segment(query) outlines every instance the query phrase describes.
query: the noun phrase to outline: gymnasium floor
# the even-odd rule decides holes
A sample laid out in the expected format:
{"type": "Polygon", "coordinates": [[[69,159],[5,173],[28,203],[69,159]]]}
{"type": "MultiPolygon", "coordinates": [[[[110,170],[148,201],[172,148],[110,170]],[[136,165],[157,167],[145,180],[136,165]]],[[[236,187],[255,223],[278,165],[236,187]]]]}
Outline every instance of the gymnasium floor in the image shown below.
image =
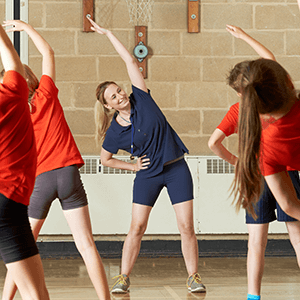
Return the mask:
{"type": "MultiPolygon", "coordinates": [[[[112,299],[151,300],[171,299],[182,300],[194,300],[198,299],[213,300],[246,299],[247,290],[246,273],[246,258],[201,258],[199,264],[199,268],[203,281],[207,288],[207,293],[192,294],[188,293],[185,284],[187,274],[186,273],[184,263],[182,258],[159,258],[151,259],[139,258],[134,268],[131,278],[131,292],[124,296],[113,296],[112,299]]],[[[98,299],[89,279],[84,265],[81,259],[45,259],[43,261],[47,286],[50,293],[51,299],[59,300],[72,299],[78,299],[93,300],[98,299]]],[[[294,257],[273,257],[271,258],[266,258],[266,264],[262,292],[262,300],[300,300],[300,272],[294,257]]],[[[109,281],[110,287],[114,281],[110,279],[119,273],[119,259],[104,259],[103,261],[109,281]]],[[[2,263],[0,266],[0,286],[2,291],[5,273],[5,268],[2,263]]],[[[14,299],[21,299],[19,295],[14,299]]]]}

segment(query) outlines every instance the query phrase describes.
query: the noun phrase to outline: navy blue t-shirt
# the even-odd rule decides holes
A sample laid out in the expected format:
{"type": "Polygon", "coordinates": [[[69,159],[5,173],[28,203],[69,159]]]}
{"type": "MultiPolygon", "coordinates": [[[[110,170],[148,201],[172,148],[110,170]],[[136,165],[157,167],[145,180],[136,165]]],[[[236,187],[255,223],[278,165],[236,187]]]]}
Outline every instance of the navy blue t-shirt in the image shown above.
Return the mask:
{"type": "Polygon", "coordinates": [[[109,128],[106,133],[105,139],[102,146],[105,150],[116,155],[119,149],[124,150],[130,153],[132,134],[132,126],[134,127],[133,144],[133,155],[140,157],[144,155],[150,159],[150,164],[147,169],[140,170],[137,174],[138,176],[151,177],[160,173],[163,169],[163,165],[167,162],[177,158],[188,152],[188,150],[179,137],[167,121],[165,117],[151,96],[149,89],[147,93],[132,85],[132,93],[130,96],[132,125],[124,127],[117,123],[114,117],[109,128]]]}

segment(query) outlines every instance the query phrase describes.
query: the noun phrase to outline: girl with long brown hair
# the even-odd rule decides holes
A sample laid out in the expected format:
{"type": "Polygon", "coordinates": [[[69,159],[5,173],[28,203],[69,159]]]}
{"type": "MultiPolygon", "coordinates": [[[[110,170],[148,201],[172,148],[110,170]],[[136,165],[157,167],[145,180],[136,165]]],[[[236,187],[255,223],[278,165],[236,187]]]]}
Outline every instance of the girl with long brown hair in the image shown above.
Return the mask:
{"type": "Polygon", "coordinates": [[[290,77],[286,70],[277,62],[265,59],[259,59],[250,62],[248,67],[241,78],[242,94],[240,106],[238,133],[239,137],[238,161],[236,165],[236,171],[233,189],[236,200],[236,208],[242,207],[255,214],[254,209],[261,192],[261,184],[263,176],[280,206],[289,215],[300,220],[300,203],[290,177],[287,172],[289,167],[300,171],[300,127],[299,123],[300,111],[300,103],[290,77]]]}
{"type": "MultiPolygon", "coordinates": [[[[287,230],[288,230],[291,242],[295,250],[298,260],[300,266],[300,222],[289,216],[281,209],[265,181],[264,187],[259,199],[255,207],[256,218],[246,211],[246,222],[249,234],[248,241],[247,266],[248,290],[247,300],[260,300],[261,286],[265,262],[264,258],[268,237],[268,232],[269,224],[275,220],[286,223],[287,230]]],[[[209,142],[209,146],[212,151],[225,160],[234,165],[238,162],[238,157],[229,151],[222,143],[225,138],[233,134],[237,133],[239,114],[239,102],[230,107],[226,115],[211,136],[209,142]]],[[[275,61],[274,55],[265,47],[246,33],[240,28],[235,26],[227,25],[226,30],[235,37],[244,41],[252,47],[261,57],[275,61]]],[[[228,78],[228,83],[236,92],[240,98],[244,89],[241,85],[241,81],[244,75],[248,70],[250,61],[245,61],[236,65],[229,74],[228,78]]],[[[287,170],[290,176],[298,196],[300,196],[300,185],[299,174],[297,170],[287,170]]]]}

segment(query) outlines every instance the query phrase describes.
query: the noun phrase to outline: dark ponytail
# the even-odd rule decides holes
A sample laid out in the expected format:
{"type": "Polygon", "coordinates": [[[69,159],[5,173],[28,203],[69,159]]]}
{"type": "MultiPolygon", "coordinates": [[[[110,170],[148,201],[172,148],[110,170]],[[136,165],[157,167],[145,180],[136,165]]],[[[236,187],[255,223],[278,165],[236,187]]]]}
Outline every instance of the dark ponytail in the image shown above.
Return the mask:
{"type": "Polygon", "coordinates": [[[258,59],[258,60],[247,62],[248,66],[239,77],[239,81],[242,96],[240,104],[238,133],[239,137],[238,162],[236,166],[235,177],[232,189],[236,203],[237,211],[241,207],[245,208],[255,217],[254,205],[259,200],[262,180],[262,176],[260,168],[260,160],[263,153],[263,149],[261,149],[261,125],[260,114],[268,114],[284,110],[297,97],[289,75],[283,67],[275,61],[264,59],[258,59]]]}
{"type": "Polygon", "coordinates": [[[238,156],[239,158],[236,166],[234,183],[233,186],[234,194],[236,201],[236,207],[238,210],[241,206],[246,209],[255,217],[255,213],[253,204],[258,201],[260,194],[260,189],[262,176],[260,170],[259,162],[261,133],[261,124],[258,109],[257,110],[259,98],[253,85],[249,84],[244,90],[243,95],[243,100],[240,104],[239,117],[239,124],[238,131],[239,141],[238,156]]]}

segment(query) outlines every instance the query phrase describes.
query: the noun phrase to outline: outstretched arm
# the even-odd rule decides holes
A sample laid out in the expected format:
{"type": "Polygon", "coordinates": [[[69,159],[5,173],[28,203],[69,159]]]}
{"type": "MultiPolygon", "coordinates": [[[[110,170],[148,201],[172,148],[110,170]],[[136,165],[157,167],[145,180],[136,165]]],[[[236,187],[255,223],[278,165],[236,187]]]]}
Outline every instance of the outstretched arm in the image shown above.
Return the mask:
{"type": "Polygon", "coordinates": [[[13,70],[19,73],[24,77],[24,69],[19,57],[13,45],[2,26],[0,26],[0,52],[3,66],[5,71],[13,70]]]}
{"type": "Polygon", "coordinates": [[[272,52],[256,40],[246,33],[240,28],[232,25],[226,25],[226,30],[230,33],[235,37],[243,40],[253,48],[257,53],[257,54],[263,58],[273,60],[275,61],[276,60],[272,52]]]}
{"type": "Polygon", "coordinates": [[[208,144],[209,148],[217,155],[229,163],[233,165],[235,165],[238,159],[238,158],[224,147],[222,143],[226,136],[224,132],[217,128],[213,133],[210,138],[208,144]]]}
{"type": "Polygon", "coordinates": [[[88,19],[92,25],[91,29],[97,33],[106,35],[126,65],[128,74],[130,78],[132,85],[133,85],[142,90],[146,92],[148,92],[143,76],[139,69],[136,61],[133,57],[121,42],[113,35],[111,31],[108,30],[101,27],[92,20],[93,19],[88,18],[88,19]]]}
{"type": "Polygon", "coordinates": [[[42,65],[42,71],[43,75],[47,75],[53,79],[54,82],[55,80],[55,63],[54,52],[50,45],[47,42],[32,26],[22,21],[18,20],[7,20],[9,21],[4,21],[4,26],[14,26],[11,28],[7,29],[7,32],[16,31],[25,31],[30,37],[40,53],[41,53],[43,58],[42,65]]]}

